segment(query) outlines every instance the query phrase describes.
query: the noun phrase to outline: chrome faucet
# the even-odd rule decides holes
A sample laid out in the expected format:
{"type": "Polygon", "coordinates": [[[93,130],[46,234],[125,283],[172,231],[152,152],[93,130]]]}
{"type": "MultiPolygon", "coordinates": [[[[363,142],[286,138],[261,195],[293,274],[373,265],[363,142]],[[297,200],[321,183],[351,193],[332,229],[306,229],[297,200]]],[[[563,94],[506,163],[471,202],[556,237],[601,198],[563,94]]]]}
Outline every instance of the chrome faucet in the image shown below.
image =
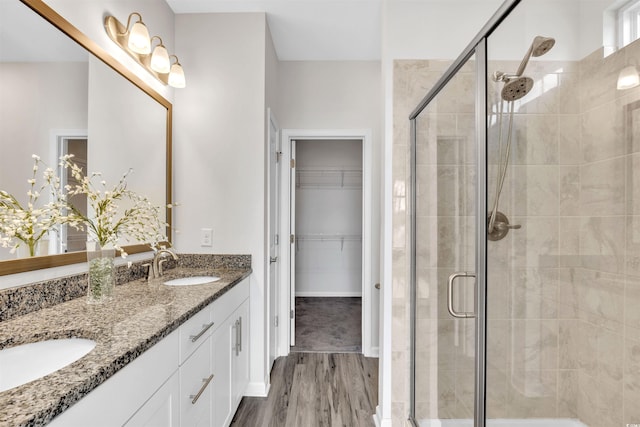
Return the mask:
{"type": "Polygon", "coordinates": [[[173,259],[177,261],[178,259],[177,255],[172,251],[168,249],[163,248],[163,249],[158,250],[155,254],[151,265],[149,271],[148,279],[158,278],[162,276],[163,272],[162,271],[162,265],[166,260],[160,258],[166,257],[164,256],[170,255],[173,259]]]}

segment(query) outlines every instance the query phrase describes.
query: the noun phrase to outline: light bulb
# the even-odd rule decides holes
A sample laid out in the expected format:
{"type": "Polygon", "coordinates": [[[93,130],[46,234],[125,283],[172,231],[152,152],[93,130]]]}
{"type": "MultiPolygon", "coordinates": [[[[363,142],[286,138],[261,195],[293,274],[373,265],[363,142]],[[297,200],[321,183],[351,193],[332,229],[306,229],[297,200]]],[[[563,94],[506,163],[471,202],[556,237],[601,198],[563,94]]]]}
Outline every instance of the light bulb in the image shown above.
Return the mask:
{"type": "Polygon", "coordinates": [[[161,44],[154,48],[151,58],[150,63],[151,68],[155,71],[159,73],[165,74],[169,72],[171,68],[169,56],[167,51],[165,47],[161,44]]]}
{"type": "Polygon", "coordinates": [[[168,82],[169,85],[175,88],[183,88],[186,86],[186,82],[184,72],[181,65],[177,62],[171,66],[168,82]]]}
{"type": "Polygon", "coordinates": [[[150,39],[148,31],[146,27],[142,21],[137,21],[133,26],[130,31],[128,39],[128,45],[129,49],[136,53],[141,54],[146,54],[150,53],[150,39]]]}

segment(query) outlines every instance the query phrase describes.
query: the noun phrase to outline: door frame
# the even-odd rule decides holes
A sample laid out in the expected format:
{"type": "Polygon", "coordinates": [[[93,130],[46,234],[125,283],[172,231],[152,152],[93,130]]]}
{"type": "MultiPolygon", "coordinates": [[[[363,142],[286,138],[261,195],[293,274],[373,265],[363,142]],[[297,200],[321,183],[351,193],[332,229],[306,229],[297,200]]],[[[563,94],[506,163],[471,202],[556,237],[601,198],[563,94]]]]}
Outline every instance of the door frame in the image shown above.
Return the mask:
{"type": "Polygon", "coordinates": [[[282,214],[281,207],[281,187],[280,183],[282,171],[282,163],[280,129],[277,119],[272,109],[267,107],[267,159],[267,176],[269,181],[267,185],[267,229],[266,268],[267,286],[266,299],[268,326],[267,331],[267,344],[269,349],[267,353],[268,361],[268,372],[270,372],[278,355],[278,350],[281,337],[279,333],[280,325],[280,300],[279,296],[281,277],[281,272],[279,265],[282,258],[282,232],[280,227],[282,214]],[[275,194],[272,194],[270,181],[271,177],[271,126],[275,129],[276,173],[275,194]],[[275,264],[270,262],[271,255],[271,237],[272,233],[271,226],[271,203],[274,202],[275,197],[275,222],[276,226],[275,235],[275,256],[277,260],[275,264]],[[271,312],[271,292],[275,293],[275,304],[274,313],[271,312]],[[275,273],[275,285],[272,290],[271,278],[272,268],[275,273]],[[271,346],[271,336],[275,338],[273,350],[271,346]],[[273,362],[271,358],[272,352],[274,356],[273,362]]]}
{"type": "MultiPolygon", "coordinates": [[[[365,357],[378,357],[377,348],[372,348],[372,309],[371,305],[373,288],[372,278],[372,213],[374,208],[372,197],[373,162],[372,129],[281,129],[281,145],[283,164],[289,163],[291,159],[291,141],[298,140],[342,140],[346,139],[362,141],[363,178],[362,239],[362,351],[365,357]]],[[[279,347],[279,356],[285,356],[289,354],[289,348],[291,328],[290,323],[283,320],[290,319],[289,307],[291,298],[291,244],[281,246],[282,261],[280,265],[280,325],[285,327],[280,328],[279,347]]],[[[290,195],[291,183],[290,168],[283,168],[281,170],[280,190],[281,200],[281,213],[291,212],[291,199],[290,195]]],[[[289,215],[281,214],[281,220],[280,229],[282,234],[289,238],[285,233],[294,234],[291,230],[291,220],[289,215]]]]}

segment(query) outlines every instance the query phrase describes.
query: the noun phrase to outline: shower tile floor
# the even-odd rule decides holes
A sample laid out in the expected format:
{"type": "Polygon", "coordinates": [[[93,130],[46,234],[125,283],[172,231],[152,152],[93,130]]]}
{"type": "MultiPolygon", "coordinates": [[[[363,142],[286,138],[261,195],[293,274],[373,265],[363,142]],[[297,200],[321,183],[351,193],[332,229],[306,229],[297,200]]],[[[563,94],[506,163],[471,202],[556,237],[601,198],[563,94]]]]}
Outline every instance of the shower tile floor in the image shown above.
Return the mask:
{"type": "Polygon", "coordinates": [[[362,303],[360,297],[296,297],[296,345],[291,347],[291,352],[361,352],[361,311],[362,303]]]}

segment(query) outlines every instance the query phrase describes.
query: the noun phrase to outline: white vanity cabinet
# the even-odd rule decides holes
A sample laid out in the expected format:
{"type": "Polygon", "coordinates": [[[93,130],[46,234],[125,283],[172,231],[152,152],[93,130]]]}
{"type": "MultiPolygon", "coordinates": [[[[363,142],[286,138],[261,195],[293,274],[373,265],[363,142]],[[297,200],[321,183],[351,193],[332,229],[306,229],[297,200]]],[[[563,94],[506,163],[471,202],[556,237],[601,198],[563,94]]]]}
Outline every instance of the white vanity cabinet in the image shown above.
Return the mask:
{"type": "Polygon", "coordinates": [[[53,420],[50,425],[55,427],[94,426],[150,426],[185,427],[204,426],[225,427],[229,425],[248,383],[249,367],[248,347],[249,339],[249,279],[246,278],[144,353],[53,420]]]}

